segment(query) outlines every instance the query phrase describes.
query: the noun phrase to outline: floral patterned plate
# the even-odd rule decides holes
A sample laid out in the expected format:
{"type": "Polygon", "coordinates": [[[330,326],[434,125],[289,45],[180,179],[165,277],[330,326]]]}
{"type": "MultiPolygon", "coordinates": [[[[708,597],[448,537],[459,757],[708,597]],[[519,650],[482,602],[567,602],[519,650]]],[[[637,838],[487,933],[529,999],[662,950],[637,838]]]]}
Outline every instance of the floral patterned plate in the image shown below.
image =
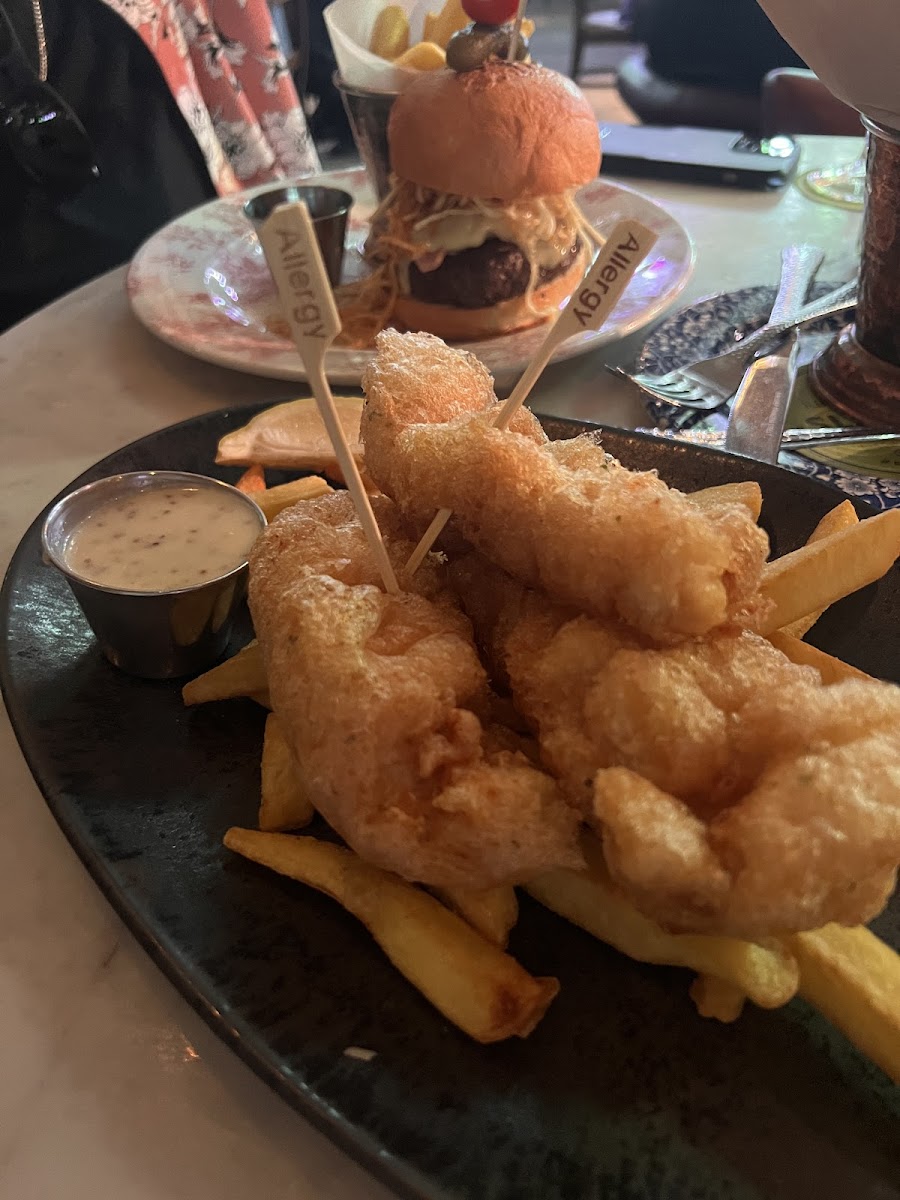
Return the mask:
{"type": "MultiPolygon", "coordinates": [[[[665,320],[654,330],[642,348],[634,369],[660,374],[684,364],[722,352],[735,341],[764,324],[775,298],[775,289],[763,285],[701,299],[665,320]]],[[[781,452],[780,465],[831,484],[852,495],[862,497],[880,509],[900,505],[900,442],[870,446],[842,445],[799,452],[781,452]]],[[[844,324],[847,316],[825,320],[802,334],[800,357],[801,368],[786,424],[793,429],[844,425],[843,418],[820,402],[809,386],[805,367],[844,324]]],[[[669,430],[723,430],[727,422],[727,410],[709,414],[686,414],[682,410],[648,399],[645,405],[659,428],[669,430]]],[[[823,294],[837,284],[830,283],[817,286],[816,294],[823,294]]]]}
{"type": "MultiPolygon", "coordinates": [[[[220,199],[186,213],[153,235],[137,252],[129,270],[127,284],[132,309],[144,325],[160,339],[195,357],[252,374],[294,380],[305,379],[304,368],[292,344],[272,329],[279,324],[278,305],[258,240],[242,213],[243,200],[260,189],[220,199]]],[[[617,183],[599,179],[583,188],[579,198],[587,218],[602,232],[627,215],[637,219],[659,234],[655,249],[636,274],[602,333],[581,333],[559,347],[554,359],[566,359],[638,330],[660,315],[682,291],[693,269],[694,251],[689,235],[679,223],[652,200],[617,183]]],[[[546,327],[540,327],[466,345],[503,384],[520,374],[543,339],[546,327]]],[[[341,187],[357,196],[348,229],[344,279],[356,278],[364,269],[360,253],[373,203],[363,170],[318,176],[314,181],[341,187]]],[[[328,376],[334,384],[357,385],[373,351],[334,347],[327,357],[328,376]]]]}

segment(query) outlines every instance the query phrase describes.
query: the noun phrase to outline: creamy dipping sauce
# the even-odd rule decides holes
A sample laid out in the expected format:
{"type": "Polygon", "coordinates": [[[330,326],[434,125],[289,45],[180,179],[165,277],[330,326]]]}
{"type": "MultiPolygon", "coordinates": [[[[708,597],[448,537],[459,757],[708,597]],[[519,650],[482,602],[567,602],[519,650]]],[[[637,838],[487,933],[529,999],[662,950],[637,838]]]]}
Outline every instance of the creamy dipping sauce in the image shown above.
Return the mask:
{"type": "Polygon", "coordinates": [[[237,496],[223,488],[169,485],[128,492],[100,505],[73,529],[67,540],[64,556],[67,569],[92,583],[123,591],[167,591],[202,585],[232,571],[245,561],[262,525],[259,516],[237,496]]]}

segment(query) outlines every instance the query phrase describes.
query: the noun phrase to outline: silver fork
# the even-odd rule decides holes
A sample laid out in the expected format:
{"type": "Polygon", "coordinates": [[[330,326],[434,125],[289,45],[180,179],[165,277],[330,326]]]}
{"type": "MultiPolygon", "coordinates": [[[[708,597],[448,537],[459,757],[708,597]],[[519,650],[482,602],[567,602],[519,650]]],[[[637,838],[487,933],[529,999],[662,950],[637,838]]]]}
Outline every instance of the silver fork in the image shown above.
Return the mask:
{"type": "Polygon", "coordinates": [[[653,398],[673,407],[698,412],[711,412],[725,405],[734,393],[750,360],[760,351],[768,348],[792,329],[836,315],[856,305],[858,284],[854,280],[805,305],[791,317],[769,322],[719,355],[658,375],[643,373],[632,374],[619,367],[608,367],[610,371],[628,379],[653,398]]]}

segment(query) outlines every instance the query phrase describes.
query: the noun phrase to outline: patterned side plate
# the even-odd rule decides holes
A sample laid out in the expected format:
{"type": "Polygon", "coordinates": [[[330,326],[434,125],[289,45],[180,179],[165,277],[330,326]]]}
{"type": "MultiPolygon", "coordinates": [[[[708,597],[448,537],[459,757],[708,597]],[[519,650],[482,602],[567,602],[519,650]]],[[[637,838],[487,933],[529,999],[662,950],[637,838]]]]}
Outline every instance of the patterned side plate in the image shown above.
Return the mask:
{"type": "MultiPolygon", "coordinates": [[[[258,189],[215,201],[184,214],[159,231],[139,249],[131,265],[127,283],[130,302],[137,317],[157,337],[194,357],[257,375],[296,380],[306,377],[293,345],[271,329],[279,318],[278,304],[256,235],[243,216],[242,205],[247,197],[265,189],[258,189]]],[[[693,269],[694,252],[690,237],[680,224],[652,200],[619,184],[600,179],[583,188],[579,200],[589,221],[601,232],[623,217],[633,217],[659,234],[655,248],[632,281],[602,333],[585,332],[567,341],[554,355],[555,361],[572,357],[634,332],[658,317],[682,291],[693,269]]],[[[498,380],[506,383],[520,374],[546,335],[544,325],[530,330],[468,344],[498,380]]],[[[343,188],[358,197],[350,218],[344,279],[356,278],[364,270],[360,254],[373,204],[363,170],[319,176],[313,181],[343,188]]],[[[328,353],[327,370],[332,383],[357,386],[373,351],[336,348],[328,353]]]]}
{"type": "MultiPolygon", "coordinates": [[[[642,348],[635,369],[657,374],[720,352],[765,323],[775,297],[775,288],[760,286],[704,298],[668,318],[655,329],[642,348]]],[[[880,509],[900,504],[900,443],[887,446],[856,447],[845,445],[802,452],[783,452],[779,459],[780,465],[831,484],[852,495],[863,497],[880,509]]],[[[823,405],[809,387],[806,369],[801,370],[786,424],[793,429],[844,425],[842,417],[823,405]]],[[[661,429],[724,430],[728,413],[686,415],[684,411],[646,398],[646,408],[661,429]]],[[[804,368],[848,318],[835,316],[812,327],[802,335],[800,363],[804,368]]],[[[824,294],[836,284],[820,284],[814,294],[824,294]]]]}

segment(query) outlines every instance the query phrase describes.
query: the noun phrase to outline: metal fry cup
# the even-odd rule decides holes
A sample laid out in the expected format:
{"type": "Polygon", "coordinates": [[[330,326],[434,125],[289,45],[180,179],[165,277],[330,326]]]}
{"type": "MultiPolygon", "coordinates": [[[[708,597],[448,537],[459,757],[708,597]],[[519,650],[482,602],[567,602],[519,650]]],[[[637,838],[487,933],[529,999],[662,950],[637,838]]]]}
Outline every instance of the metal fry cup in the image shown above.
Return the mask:
{"type": "Polygon", "coordinates": [[[67,546],[76,528],[103,503],[152,488],[208,487],[225,489],[256,515],[260,531],[267,525],[263,512],[246,494],[213,478],[185,472],[149,471],[114,475],[86,485],[60,500],[50,511],[43,525],[42,542],[45,560],[57,568],[65,577],[106,658],[125,672],[149,679],[169,679],[200,672],[218,660],[224,652],[245,599],[248,573],[247,558],[225,573],[196,585],[170,590],[140,591],[119,589],[89,581],[73,569],[66,557],[67,546]]]}
{"type": "Polygon", "coordinates": [[[381,92],[347,84],[336,73],[332,80],[341,95],[358,151],[379,199],[383,200],[390,190],[390,159],[388,139],[388,123],[391,110],[398,94],[394,92],[381,92]]]}
{"type": "Polygon", "coordinates": [[[246,201],[243,207],[245,215],[257,230],[279,206],[300,201],[307,206],[332,289],[337,287],[341,281],[348,214],[353,203],[353,196],[340,189],[314,185],[280,185],[265,190],[246,201]]]}

